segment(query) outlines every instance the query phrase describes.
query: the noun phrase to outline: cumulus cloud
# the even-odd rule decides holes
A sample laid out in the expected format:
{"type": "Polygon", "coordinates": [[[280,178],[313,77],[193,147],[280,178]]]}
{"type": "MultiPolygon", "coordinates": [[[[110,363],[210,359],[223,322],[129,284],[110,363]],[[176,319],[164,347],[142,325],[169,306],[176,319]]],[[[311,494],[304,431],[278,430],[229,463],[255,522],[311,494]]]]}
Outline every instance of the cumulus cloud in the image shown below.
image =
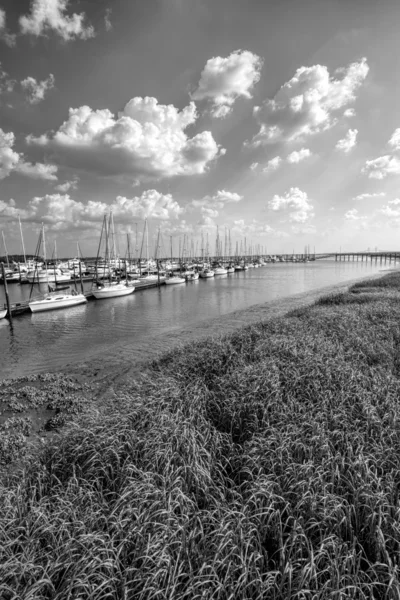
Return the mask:
{"type": "Polygon", "coordinates": [[[11,198],[8,202],[0,200],[0,215],[3,219],[8,220],[7,217],[10,219],[17,219],[21,212],[15,205],[15,201],[11,198]]]}
{"type": "Polygon", "coordinates": [[[8,74],[2,67],[1,62],[0,65],[0,94],[2,94],[8,92],[12,92],[16,83],[16,81],[9,78],[8,74]]]}
{"type": "Polygon", "coordinates": [[[250,165],[249,169],[253,171],[256,170],[259,164],[258,162],[254,162],[250,165]]]}
{"type": "Polygon", "coordinates": [[[112,11],[112,9],[111,8],[107,8],[105,13],[104,20],[105,27],[106,31],[110,31],[113,27],[110,18],[112,11]]]}
{"type": "Polygon", "coordinates": [[[12,171],[35,179],[52,180],[57,180],[56,172],[58,170],[56,166],[47,164],[38,163],[34,164],[26,162],[22,154],[15,151],[13,148],[15,141],[14,132],[5,133],[0,127],[0,179],[5,179],[12,171]]]}
{"type": "Polygon", "coordinates": [[[43,100],[46,94],[50,89],[54,88],[55,80],[54,76],[51,73],[48,78],[44,80],[38,82],[34,77],[28,77],[21,81],[21,85],[26,94],[28,102],[31,104],[36,104],[43,100]]]}
{"type": "Polygon", "coordinates": [[[346,220],[355,221],[363,219],[367,218],[366,217],[359,215],[359,210],[354,208],[347,211],[344,215],[344,217],[346,220]]]}
{"type": "Polygon", "coordinates": [[[297,163],[311,156],[311,152],[310,150],[306,148],[302,148],[302,149],[298,151],[294,151],[290,154],[287,157],[287,161],[292,164],[297,163]]]}
{"type": "Polygon", "coordinates": [[[282,158],[279,156],[277,156],[272,159],[268,161],[267,165],[263,168],[263,172],[265,173],[269,173],[274,171],[277,170],[282,162],[282,158]]]}
{"type": "Polygon", "coordinates": [[[354,108],[349,108],[344,111],[343,116],[346,118],[351,118],[355,116],[356,115],[355,110],[354,108]]]}
{"type": "Polygon", "coordinates": [[[359,201],[365,200],[373,198],[385,197],[383,196],[387,195],[383,192],[378,192],[380,193],[363,193],[356,196],[352,198],[352,200],[359,201]]]}
{"type": "Polygon", "coordinates": [[[358,130],[356,129],[349,129],[344,138],[340,139],[337,143],[335,147],[337,149],[347,153],[356,145],[356,140],[358,132],[358,130]]]}
{"type": "Polygon", "coordinates": [[[1,7],[0,10],[0,40],[4,41],[9,47],[14,47],[16,44],[16,35],[14,34],[10,34],[7,29],[6,24],[6,12],[1,7]]]}
{"type": "Polygon", "coordinates": [[[397,128],[392,135],[388,143],[391,146],[393,150],[400,150],[400,128],[397,128]]]}
{"type": "Polygon", "coordinates": [[[394,199],[390,201],[389,201],[387,205],[382,207],[378,212],[379,214],[384,216],[388,218],[389,219],[398,219],[400,216],[400,199],[394,199]]]}
{"type": "MultiPolygon", "coordinates": [[[[111,205],[100,201],[90,201],[86,203],[74,200],[69,194],[50,194],[40,197],[34,197],[28,204],[25,210],[21,211],[21,219],[39,223],[44,222],[51,230],[60,231],[65,231],[73,229],[86,229],[102,222],[104,214],[112,210],[114,221],[123,225],[135,218],[145,219],[149,217],[162,220],[176,219],[182,213],[182,209],[170,194],[165,195],[155,190],[147,190],[137,197],[129,198],[118,196],[111,205]]],[[[6,208],[7,216],[15,216],[15,211],[10,207],[6,208]]]]}
{"type": "Polygon", "coordinates": [[[63,184],[56,185],[54,189],[60,192],[65,193],[69,191],[70,190],[76,190],[78,185],[79,179],[80,178],[75,177],[74,179],[65,181],[63,184]]]}
{"type": "Polygon", "coordinates": [[[190,203],[189,207],[200,208],[208,208],[212,210],[221,209],[227,204],[239,202],[244,197],[234,192],[230,192],[225,190],[219,190],[214,196],[207,195],[202,198],[198,200],[194,200],[190,203]]]}
{"type": "Polygon", "coordinates": [[[350,64],[347,68],[339,69],[336,73],[336,77],[330,76],[327,66],[317,65],[309,67],[300,67],[296,72],[293,78],[283,85],[273,99],[268,99],[260,106],[254,107],[254,113],[260,124],[260,130],[250,143],[254,146],[263,145],[280,141],[290,141],[320,132],[330,128],[337,122],[335,114],[356,99],[356,93],[364,81],[368,73],[369,68],[365,58],[360,61],[350,64]]]}
{"type": "Polygon", "coordinates": [[[261,222],[255,219],[246,223],[244,219],[234,220],[234,224],[232,228],[232,232],[234,235],[242,237],[251,235],[254,236],[262,236],[267,234],[272,237],[279,238],[288,237],[288,234],[282,231],[277,230],[273,228],[269,225],[261,222]]]}
{"type": "Polygon", "coordinates": [[[313,212],[313,207],[310,203],[307,193],[302,191],[298,187],[293,187],[282,196],[274,195],[272,199],[268,201],[267,206],[270,210],[288,213],[289,220],[299,223],[304,223],[314,216],[313,212]]]}
{"type": "Polygon", "coordinates": [[[37,36],[45,35],[49,31],[53,31],[66,41],[72,40],[78,38],[85,40],[95,36],[94,28],[90,25],[85,25],[85,21],[86,17],[84,13],[74,13],[71,15],[66,14],[70,0],[32,0],[30,8],[30,14],[21,16],[19,21],[22,34],[29,34],[37,36]]]}
{"type": "Polygon", "coordinates": [[[366,163],[362,171],[363,173],[368,175],[369,178],[380,179],[384,179],[387,175],[396,174],[400,174],[400,160],[396,157],[388,155],[384,155],[375,159],[366,161],[366,163]]]}
{"type": "Polygon", "coordinates": [[[116,118],[108,109],[94,110],[87,106],[69,110],[69,117],[54,134],[43,135],[38,138],[28,137],[28,142],[54,151],[59,161],[74,167],[106,175],[119,175],[167,177],[178,175],[189,175],[203,173],[211,161],[224,153],[214,140],[210,131],[203,131],[190,138],[184,131],[197,120],[197,112],[193,102],[180,111],[172,105],[160,105],[155,98],[145,97],[135,97],[129,101],[116,118]]]}
{"type": "Polygon", "coordinates": [[[255,84],[259,81],[262,64],[262,59],[258,56],[249,51],[237,50],[225,58],[218,56],[208,60],[201,74],[197,89],[191,95],[192,99],[197,101],[208,100],[211,104],[211,114],[215,117],[226,117],[231,111],[235,100],[239,97],[251,98],[251,90],[255,84]]]}

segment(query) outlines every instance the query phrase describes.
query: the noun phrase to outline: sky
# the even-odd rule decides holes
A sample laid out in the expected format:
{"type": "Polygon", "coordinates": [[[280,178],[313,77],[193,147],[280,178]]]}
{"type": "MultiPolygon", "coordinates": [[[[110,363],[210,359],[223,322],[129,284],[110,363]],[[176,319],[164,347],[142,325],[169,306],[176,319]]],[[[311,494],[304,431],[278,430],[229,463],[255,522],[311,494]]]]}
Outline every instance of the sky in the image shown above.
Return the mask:
{"type": "MultiPolygon", "coordinates": [[[[240,243],[272,253],[302,252],[307,245],[319,252],[399,249],[400,224],[400,115],[398,109],[400,74],[398,31],[400,8],[398,0],[138,0],[0,0],[0,226],[9,253],[21,252],[20,219],[27,252],[34,252],[43,222],[47,245],[63,256],[74,256],[78,242],[84,256],[96,255],[104,215],[112,211],[118,243],[123,254],[128,234],[133,246],[148,220],[151,247],[159,233],[165,244],[197,244],[208,237],[211,251],[217,234],[231,238],[232,250],[240,243]]],[[[0,255],[5,251],[0,239],[0,255]]]]}

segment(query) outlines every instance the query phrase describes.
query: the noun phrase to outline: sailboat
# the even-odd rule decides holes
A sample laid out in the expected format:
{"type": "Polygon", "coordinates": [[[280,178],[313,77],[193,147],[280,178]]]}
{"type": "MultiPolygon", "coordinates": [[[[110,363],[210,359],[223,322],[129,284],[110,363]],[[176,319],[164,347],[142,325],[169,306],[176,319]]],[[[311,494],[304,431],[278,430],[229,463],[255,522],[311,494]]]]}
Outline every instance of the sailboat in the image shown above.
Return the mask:
{"type": "Polygon", "coordinates": [[[124,282],[120,281],[112,281],[111,276],[111,264],[112,260],[110,256],[109,246],[110,238],[110,231],[113,238],[114,252],[114,263],[115,261],[115,237],[113,217],[112,212],[110,212],[109,223],[107,227],[107,216],[104,214],[104,218],[102,230],[100,238],[99,252],[103,233],[104,230],[106,247],[106,254],[104,264],[108,265],[109,279],[108,281],[104,280],[100,283],[98,279],[95,287],[92,290],[93,294],[96,299],[103,299],[124,296],[134,293],[135,287],[128,284],[128,281],[124,282]]]}
{"type": "MultiPolygon", "coordinates": [[[[172,275],[171,276],[166,278],[165,283],[167,285],[171,285],[185,283],[186,279],[182,277],[176,273],[172,273],[172,275]]],[[[170,236],[171,254],[171,265],[173,261],[172,252],[172,236],[170,236]]]]}
{"type": "MultiPolygon", "coordinates": [[[[49,293],[40,299],[29,301],[29,308],[33,313],[70,307],[85,303],[87,303],[87,300],[83,293],[79,293],[74,290],[70,293],[66,293],[52,292],[52,291],[49,285],[49,293]]],[[[42,223],[42,236],[45,270],[47,275],[46,252],[44,226],[42,223]]],[[[48,283],[48,278],[46,280],[48,283]]]]}

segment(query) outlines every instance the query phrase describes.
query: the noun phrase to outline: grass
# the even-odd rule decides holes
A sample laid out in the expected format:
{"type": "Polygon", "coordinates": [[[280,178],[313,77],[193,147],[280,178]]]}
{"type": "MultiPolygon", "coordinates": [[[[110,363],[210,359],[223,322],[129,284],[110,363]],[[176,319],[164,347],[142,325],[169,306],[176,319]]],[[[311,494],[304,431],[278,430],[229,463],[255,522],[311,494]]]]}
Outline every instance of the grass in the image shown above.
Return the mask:
{"type": "Polygon", "coordinates": [[[104,399],[102,405],[74,417],[57,440],[50,440],[36,456],[26,459],[23,471],[5,476],[0,494],[0,597],[5,600],[30,599],[149,599],[292,600],[400,599],[400,313],[400,274],[391,274],[382,279],[355,285],[345,294],[328,297],[309,308],[298,310],[281,319],[248,327],[217,339],[192,343],[152,363],[144,377],[104,399]]]}

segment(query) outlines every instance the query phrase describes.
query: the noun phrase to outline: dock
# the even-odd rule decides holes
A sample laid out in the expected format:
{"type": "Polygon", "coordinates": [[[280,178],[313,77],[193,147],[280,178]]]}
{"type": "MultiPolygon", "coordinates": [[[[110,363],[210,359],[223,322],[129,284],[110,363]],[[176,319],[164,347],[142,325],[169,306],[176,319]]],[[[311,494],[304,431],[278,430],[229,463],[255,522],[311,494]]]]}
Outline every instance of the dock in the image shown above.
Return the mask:
{"type": "MultiPolygon", "coordinates": [[[[30,312],[29,303],[30,300],[14,303],[10,303],[11,315],[13,317],[19,316],[24,314],[30,312]]],[[[138,283],[134,284],[135,292],[140,291],[146,289],[157,287],[164,284],[165,282],[161,280],[160,284],[156,281],[146,282],[145,281],[138,283]]],[[[84,294],[88,301],[94,299],[93,291],[85,291],[84,294]]],[[[8,308],[7,307],[4,303],[4,308],[8,308]]],[[[57,292],[57,288],[55,291],[57,292]]]]}

